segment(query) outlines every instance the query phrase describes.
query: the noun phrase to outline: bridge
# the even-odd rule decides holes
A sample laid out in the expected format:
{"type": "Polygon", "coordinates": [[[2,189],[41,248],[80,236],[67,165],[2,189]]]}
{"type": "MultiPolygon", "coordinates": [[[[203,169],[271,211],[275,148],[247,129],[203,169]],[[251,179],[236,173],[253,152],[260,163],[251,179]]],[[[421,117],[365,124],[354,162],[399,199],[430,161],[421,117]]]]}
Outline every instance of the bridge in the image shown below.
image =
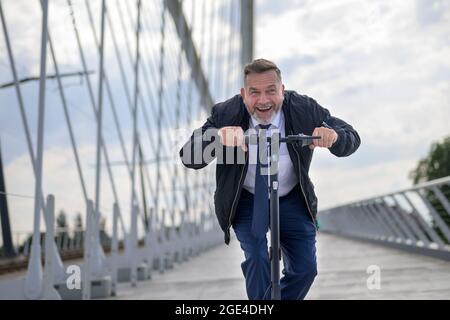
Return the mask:
{"type": "MultiPolygon", "coordinates": [[[[10,107],[7,120],[2,122],[2,147],[0,151],[0,207],[2,231],[0,263],[0,299],[246,299],[244,281],[240,267],[243,256],[235,238],[228,247],[223,244],[223,234],[216,221],[212,199],[215,186],[213,165],[196,172],[183,168],[178,159],[179,146],[207,116],[213,104],[235,94],[241,85],[240,69],[253,57],[253,28],[254,4],[252,0],[186,0],[132,1],[44,0],[27,3],[0,0],[2,30],[1,61],[6,61],[0,80],[0,105],[10,107]],[[14,178],[3,173],[2,157],[17,164],[14,178]],[[8,192],[7,185],[16,185],[15,192],[8,192]],[[75,220],[75,226],[69,226],[68,216],[75,220]]],[[[449,299],[450,292],[450,176],[399,190],[324,210],[318,214],[320,227],[317,242],[319,273],[307,299],[449,299]]]]}

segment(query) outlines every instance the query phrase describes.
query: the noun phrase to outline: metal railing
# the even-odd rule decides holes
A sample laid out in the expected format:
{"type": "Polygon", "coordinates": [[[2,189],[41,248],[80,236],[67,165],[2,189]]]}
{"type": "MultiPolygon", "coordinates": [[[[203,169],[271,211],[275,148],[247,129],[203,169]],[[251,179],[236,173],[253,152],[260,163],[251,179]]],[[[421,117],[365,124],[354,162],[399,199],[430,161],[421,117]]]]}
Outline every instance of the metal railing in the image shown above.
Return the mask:
{"type": "MultiPolygon", "coordinates": [[[[47,207],[45,211],[45,217],[48,221],[46,233],[41,233],[40,244],[44,249],[41,256],[45,261],[44,275],[42,285],[48,288],[42,292],[42,298],[49,299],[85,299],[106,297],[112,294],[117,294],[117,282],[142,281],[151,279],[151,273],[155,270],[161,273],[202,253],[223,243],[223,234],[213,215],[205,213],[212,208],[200,208],[199,219],[191,221],[187,219],[186,213],[178,210],[167,212],[163,209],[162,220],[151,209],[149,220],[141,237],[126,231],[120,223],[119,218],[118,206],[114,204],[113,229],[111,237],[102,229],[93,213],[92,200],[87,207],[88,218],[85,230],[79,229],[70,231],[66,228],[54,228],[54,197],[50,195],[47,200],[47,207]],[[83,278],[82,283],[92,283],[92,287],[87,286],[81,290],[69,292],[65,287],[68,277],[68,273],[61,260],[65,253],[78,252],[83,260],[81,264],[83,278]],[[93,284],[103,282],[101,292],[93,284]],[[181,217],[181,221],[175,224],[175,216],[181,217]],[[100,246],[104,248],[107,255],[99,250],[100,246]],[[122,235],[119,239],[119,230],[122,230],[122,235]],[[130,275],[135,273],[135,279],[130,275]],[[121,246],[124,250],[120,252],[121,246]]],[[[6,298],[11,299],[24,298],[21,289],[20,278],[5,282],[0,282],[0,299],[6,298]]],[[[30,234],[21,248],[21,256],[27,258],[24,265],[29,265],[33,260],[31,256],[32,238],[30,234]]]]}
{"type": "Polygon", "coordinates": [[[448,260],[450,259],[450,176],[417,185],[416,186],[325,210],[319,213],[320,231],[361,239],[372,241],[393,247],[448,260]]]}

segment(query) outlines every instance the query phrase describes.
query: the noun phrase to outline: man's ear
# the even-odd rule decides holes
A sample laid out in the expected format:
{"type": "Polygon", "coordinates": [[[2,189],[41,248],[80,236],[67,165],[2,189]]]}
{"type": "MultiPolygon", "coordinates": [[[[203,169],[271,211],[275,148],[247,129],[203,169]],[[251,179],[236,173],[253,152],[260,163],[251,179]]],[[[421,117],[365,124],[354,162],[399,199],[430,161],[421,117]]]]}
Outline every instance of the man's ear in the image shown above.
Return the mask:
{"type": "Polygon", "coordinates": [[[240,89],[240,93],[243,99],[245,99],[245,90],[246,89],[242,88],[240,89]]]}
{"type": "Polygon", "coordinates": [[[285,87],[283,83],[281,89],[282,87],[282,93],[284,96],[285,87]]]}

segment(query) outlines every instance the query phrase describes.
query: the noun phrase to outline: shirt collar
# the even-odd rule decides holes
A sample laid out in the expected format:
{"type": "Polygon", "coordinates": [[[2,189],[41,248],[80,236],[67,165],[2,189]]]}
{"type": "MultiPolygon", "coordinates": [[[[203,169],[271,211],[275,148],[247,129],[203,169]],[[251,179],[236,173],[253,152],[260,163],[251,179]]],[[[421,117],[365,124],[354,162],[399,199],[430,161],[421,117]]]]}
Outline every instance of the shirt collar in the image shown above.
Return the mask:
{"type": "MultiPolygon", "coordinates": [[[[281,109],[277,111],[271,122],[271,128],[273,128],[280,129],[281,127],[282,114],[281,109]]],[[[257,119],[252,116],[251,115],[251,120],[252,126],[253,128],[260,124],[257,119]]]]}

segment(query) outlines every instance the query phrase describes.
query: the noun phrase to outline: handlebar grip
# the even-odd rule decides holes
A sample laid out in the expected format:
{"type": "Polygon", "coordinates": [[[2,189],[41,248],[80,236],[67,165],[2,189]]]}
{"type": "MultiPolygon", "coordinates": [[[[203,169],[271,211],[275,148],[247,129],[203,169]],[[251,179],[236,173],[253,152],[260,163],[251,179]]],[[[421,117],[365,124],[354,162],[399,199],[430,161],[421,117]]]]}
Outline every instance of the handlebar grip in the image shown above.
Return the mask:
{"type": "MultiPolygon", "coordinates": [[[[282,138],[280,138],[280,143],[290,143],[301,142],[302,146],[304,146],[310,144],[312,140],[317,139],[321,139],[321,136],[310,136],[302,134],[297,134],[299,135],[288,135],[282,138]]],[[[245,136],[244,134],[244,143],[247,144],[258,144],[258,136],[254,134],[250,135],[246,134],[245,136]]]]}

